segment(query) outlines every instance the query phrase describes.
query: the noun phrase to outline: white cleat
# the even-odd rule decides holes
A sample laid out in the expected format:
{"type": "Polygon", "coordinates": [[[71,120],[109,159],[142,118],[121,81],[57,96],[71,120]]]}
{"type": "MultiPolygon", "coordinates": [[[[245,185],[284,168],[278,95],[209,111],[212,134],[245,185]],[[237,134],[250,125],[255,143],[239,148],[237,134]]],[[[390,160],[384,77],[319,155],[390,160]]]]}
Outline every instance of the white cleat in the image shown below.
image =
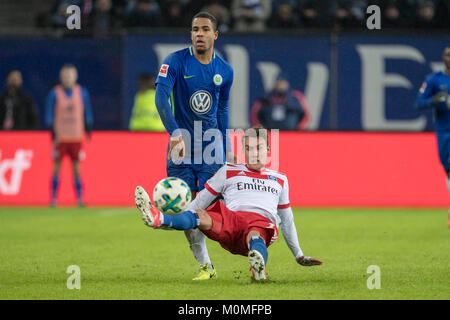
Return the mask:
{"type": "Polygon", "coordinates": [[[135,190],[135,203],[137,207],[140,211],[142,215],[142,219],[147,226],[155,228],[161,228],[160,217],[160,211],[153,207],[153,206],[147,193],[143,187],[137,186],[135,190]]]}
{"type": "Polygon", "coordinates": [[[266,280],[265,265],[263,256],[256,250],[250,250],[248,254],[248,257],[252,273],[254,280],[266,280]]]}

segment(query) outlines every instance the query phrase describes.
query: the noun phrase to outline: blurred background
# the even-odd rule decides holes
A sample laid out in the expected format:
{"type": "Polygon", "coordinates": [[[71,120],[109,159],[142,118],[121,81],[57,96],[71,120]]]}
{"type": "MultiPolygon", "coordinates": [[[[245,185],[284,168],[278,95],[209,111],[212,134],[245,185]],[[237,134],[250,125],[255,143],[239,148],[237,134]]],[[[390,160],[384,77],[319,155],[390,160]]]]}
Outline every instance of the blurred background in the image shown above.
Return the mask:
{"type": "Polygon", "coordinates": [[[236,0],[230,1],[192,0],[54,0],[3,0],[0,4],[0,87],[5,88],[7,73],[14,68],[22,72],[24,90],[28,92],[38,111],[38,129],[44,129],[44,104],[50,88],[58,82],[59,70],[64,63],[73,63],[79,70],[79,82],[90,91],[95,121],[94,130],[128,130],[135,95],[138,90],[138,79],[141,74],[156,75],[162,59],[171,51],[188,46],[190,42],[189,27],[192,16],[200,10],[209,11],[218,18],[220,35],[216,45],[217,52],[229,61],[236,72],[230,105],[231,126],[235,128],[247,126],[258,119],[257,99],[267,97],[280,74],[289,81],[290,86],[305,96],[301,104],[306,116],[298,116],[304,122],[297,128],[309,130],[364,130],[424,131],[432,129],[431,114],[419,114],[413,107],[414,99],[425,76],[433,70],[442,69],[442,51],[449,42],[450,1],[444,0],[318,0],[236,0]],[[376,3],[381,9],[381,30],[368,30],[366,26],[366,7],[376,3]],[[81,9],[81,30],[68,30],[66,26],[67,6],[77,4],[81,9]]]}
{"type": "MultiPolygon", "coordinates": [[[[229,106],[231,128],[242,128],[258,123],[285,131],[330,132],[332,136],[280,135],[290,143],[279,148],[286,150],[298,141],[302,142],[298,155],[308,162],[296,169],[297,189],[305,196],[293,203],[299,205],[422,205],[443,206],[447,204],[444,176],[439,165],[433,131],[432,111],[420,112],[414,108],[414,102],[425,77],[433,71],[444,70],[442,55],[445,47],[450,44],[450,0],[231,0],[225,1],[191,0],[1,0],[0,6],[0,89],[3,94],[7,89],[7,77],[12,69],[21,72],[21,85],[30,105],[29,121],[14,130],[47,130],[45,123],[45,104],[50,90],[59,80],[59,71],[65,63],[73,64],[78,70],[78,82],[89,91],[94,121],[92,143],[86,147],[86,203],[126,204],[129,199],[111,197],[112,190],[105,190],[102,202],[92,191],[98,179],[98,186],[118,186],[122,172],[104,164],[112,161],[106,154],[129,153],[113,160],[125,162],[138,161],[134,154],[141,143],[156,147],[162,156],[156,160],[146,158],[138,167],[157,162],[143,178],[138,172],[132,180],[128,173],[122,195],[140,180],[149,179],[149,186],[165,173],[166,135],[158,133],[149,138],[138,134],[121,141],[131,131],[162,131],[132,123],[133,109],[140,94],[154,90],[154,79],[165,56],[170,52],[190,46],[190,25],[193,15],[202,10],[212,13],[219,21],[219,37],[215,45],[216,52],[227,60],[235,71],[229,106]],[[364,176],[369,168],[379,167],[359,183],[348,184],[347,196],[334,193],[348,176],[342,165],[352,172],[352,177],[364,176]],[[369,4],[380,7],[381,30],[368,30],[366,23],[371,14],[365,13],[369,4]],[[67,25],[67,9],[71,4],[80,7],[80,29],[68,30],[67,25]],[[354,158],[365,153],[371,158],[359,158],[360,171],[355,174],[354,158]],[[317,183],[302,186],[302,174],[317,183]],[[371,179],[377,180],[368,190],[360,187],[371,179]],[[414,133],[406,136],[390,136],[383,133],[414,133]],[[350,147],[358,138],[362,138],[359,149],[350,147]],[[369,138],[355,133],[382,133],[369,138]],[[420,171],[422,181],[410,173],[420,171]],[[104,131],[114,131],[114,137],[104,135],[104,131]],[[115,150],[120,140],[123,149],[115,150]],[[390,185],[392,190],[384,189],[381,185],[390,185]],[[416,134],[425,132],[425,138],[416,134]],[[416,159],[413,168],[410,159],[416,159]],[[106,170],[99,178],[102,168],[106,170]]],[[[3,159],[17,159],[17,150],[33,150],[33,168],[41,168],[36,177],[23,181],[22,188],[29,188],[29,203],[46,204],[50,174],[50,140],[47,133],[30,145],[36,134],[14,136],[6,130],[0,134],[0,143],[3,159]],[[32,195],[38,189],[43,189],[42,195],[32,195]]],[[[13,174],[0,166],[0,204],[21,204],[24,198],[2,195],[2,176],[4,172],[4,185],[11,186],[13,174]]],[[[279,164],[288,172],[298,163],[289,163],[287,154],[279,164]]],[[[70,203],[71,190],[62,192],[65,203],[70,203]]],[[[25,169],[24,178],[33,169],[25,169]]]]}

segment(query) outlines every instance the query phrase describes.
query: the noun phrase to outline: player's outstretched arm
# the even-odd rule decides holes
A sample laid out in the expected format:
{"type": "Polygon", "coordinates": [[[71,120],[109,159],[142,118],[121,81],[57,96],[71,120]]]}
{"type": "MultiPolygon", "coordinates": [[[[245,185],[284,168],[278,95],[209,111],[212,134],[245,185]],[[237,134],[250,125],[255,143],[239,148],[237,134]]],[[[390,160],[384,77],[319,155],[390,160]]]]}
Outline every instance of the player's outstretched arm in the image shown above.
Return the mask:
{"type": "Polygon", "coordinates": [[[297,263],[303,266],[312,266],[321,265],[322,263],[320,260],[310,257],[304,255],[300,247],[298,239],[297,232],[294,222],[292,210],[290,207],[285,208],[278,208],[278,214],[281,220],[281,229],[286,243],[295,257],[297,263]]]}
{"type": "Polygon", "coordinates": [[[199,192],[195,198],[189,205],[187,209],[188,210],[192,211],[196,211],[197,209],[201,209],[206,210],[216,197],[216,195],[212,194],[209,190],[205,188],[199,192]]]}

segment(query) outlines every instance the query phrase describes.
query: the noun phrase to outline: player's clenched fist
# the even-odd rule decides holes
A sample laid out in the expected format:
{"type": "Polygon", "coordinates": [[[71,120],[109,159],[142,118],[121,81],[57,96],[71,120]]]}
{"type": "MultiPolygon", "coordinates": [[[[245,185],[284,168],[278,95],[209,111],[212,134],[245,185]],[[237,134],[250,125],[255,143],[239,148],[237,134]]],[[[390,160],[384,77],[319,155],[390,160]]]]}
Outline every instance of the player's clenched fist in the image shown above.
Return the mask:
{"type": "Polygon", "coordinates": [[[184,158],[185,154],[185,145],[182,137],[181,135],[179,136],[170,138],[169,148],[168,157],[169,158],[174,162],[180,161],[184,158]]]}

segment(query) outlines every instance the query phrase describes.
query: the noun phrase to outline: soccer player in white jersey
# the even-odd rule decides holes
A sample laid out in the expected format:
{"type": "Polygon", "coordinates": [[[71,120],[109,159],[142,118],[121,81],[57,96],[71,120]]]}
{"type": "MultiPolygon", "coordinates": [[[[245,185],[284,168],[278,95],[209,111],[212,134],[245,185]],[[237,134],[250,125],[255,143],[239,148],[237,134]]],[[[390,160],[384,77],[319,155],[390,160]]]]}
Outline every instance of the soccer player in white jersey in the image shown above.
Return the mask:
{"type": "Polygon", "coordinates": [[[267,136],[267,130],[261,127],[253,127],[245,131],[243,138],[246,164],[227,164],[220,168],[216,174],[206,182],[205,187],[183,213],[174,216],[163,214],[153,207],[148,195],[142,187],[138,186],[135,192],[135,202],[142,215],[145,224],[156,229],[163,227],[179,230],[198,228],[209,238],[219,242],[222,247],[233,254],[248,256],[253,277],[256,281],[266,279],[265,267],[267,263],[268,254],[267,247],[278,238],[278,227],[281,223],[281,229],[287,244],[298,263],[303,266],[310,266],[321,265],[322,262],[314,258],[304,256],[299,244],[292,211],[289,202],[289,189],[287,177],[279,172],[265,168],[266,161],[269,148],[267,136]],[[207,208],[218,195],[223,195],[223,201],[217,201],[211,207],[207,208]]]}

